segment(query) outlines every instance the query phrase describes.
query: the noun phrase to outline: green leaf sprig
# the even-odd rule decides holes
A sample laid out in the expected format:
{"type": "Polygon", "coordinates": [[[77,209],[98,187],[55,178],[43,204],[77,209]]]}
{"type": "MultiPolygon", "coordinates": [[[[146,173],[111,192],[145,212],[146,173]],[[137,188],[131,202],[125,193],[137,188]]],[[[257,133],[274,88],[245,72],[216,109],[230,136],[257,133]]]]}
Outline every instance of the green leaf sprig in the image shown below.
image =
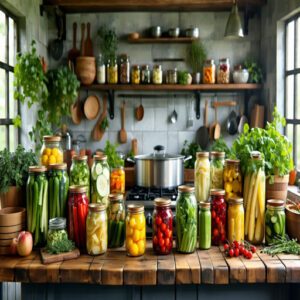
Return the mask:
{"type": "Polygon", "coordinates": [[[124,166],[124,161],[120,156],[117,151],[118,144],[113,144],[108,141],[107,140],[104,150],[104,152],[107,156],[107,161],[110,168],[116,168],[122,166],[124,166]]]}
{"type": "Polygon", "coordinates": [[[188,169],[193,169],[195,164],[196,158],[196,153],[201,151],[202,150],[200,146],[196,143],[194,142],[188,143],[188,142],[186,139],[183,146],[183,148],[181,151],[181,155],[187,156],[191,155],[192,157],[192,159],[188,160],[184,163],[184,167],[188,169]]]}

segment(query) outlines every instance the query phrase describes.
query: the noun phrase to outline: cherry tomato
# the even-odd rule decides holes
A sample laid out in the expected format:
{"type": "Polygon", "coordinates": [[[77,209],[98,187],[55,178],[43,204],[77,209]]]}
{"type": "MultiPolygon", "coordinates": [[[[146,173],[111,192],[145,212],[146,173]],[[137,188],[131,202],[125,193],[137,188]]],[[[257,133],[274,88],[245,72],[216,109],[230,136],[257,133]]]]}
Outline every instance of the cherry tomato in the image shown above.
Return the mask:
{"type": "Polygon", "coordinates": [[[250,249],[252,253],[256,253],[256,247],[252,245],[250,248],[250,249]]]}
{"type": "Polygon", "coordinates": [[[234,241],[233,243],[235,247],[235,248],[239,248],[239,242],[238,241],[234,241]]]}
{"type": "Polygon", "coordinates": [[[153,244],[156,245],[157,245],[158,241],[158,239],[156,235],[153,237],[153,244]]]}
{"type": "Polygon", "coordinates": [[[220,222],[220,218],[218,217],[216,217],[216,223],[219,224],[220,222]]]}
{"type": "Polygon", "coordinates": [[[165,223],[161,223],[160,228],[162,229],[160,230],[164,232],[167,228],[166,224],[165,223]]]}
{"type": "Polygon", "coordinates": [[[162,247],[164,246],[165,242],[163,238],[162,238],[160,239],[159,240],[159,246],[162,247]]]}
{"type": "Polygon", "coordinates": [[[163,236],[162,232],[158,229],[157,234],[158,239],[162,239],[163,237],[163,236]]]}
{"type": "Polygon", "coordinates": [[[252,254],[249,250],[247,257],[249,259],[251,259],[253,255],[252,254]]]}
{"type": "Polygon", "coordinates": [[[158,216],[158,218],[157,216],[155,221],[157,225],[159,225],[163,222],[162,221],[161,217],[158,216]]]}
{"type": "Polygon", "coordinates": [[[213,232],[213,236],[216,237],[220,234],[219,233],[218,229],[215,228],[213,232]]]}
{"type": "Polygon", "coordinates": [[[234,253],[234,254],[237,258],[239,255],[239,248],[235,248],[234,253]]]}
{"type": "Polygon", "coordinates": [[[246,249],[244,249],[244,253],[243,254],[246,259],[248,256],[249,251],[246,249]]]}
{"type": "Polygon", "coordinates": [[[229,249],[229,245],[227,244],[228,243],[224,244],[224,251],[228,250],[229,249]]]}
{"type": "Polygon", "coordinates": [[[166,252],[166,247],[164,246],[162,246],[160,250],[161,250],[162,253],[166,252]]]}
{"type": "Polygon", "coordinates": [[[170,239],[169,238],[165,238],[165,246],[168,248],[170,245],[170,239]]]}
{"type": "Polygon", "coordinates": [[[216,217],[216,212],[214,211],[212,211],[212,218],[215,219],[216,217]]]}
{"type": "Polygon", "coordinates": [[[167,227],[164,232],[164,236],[167,237],[169,237],[169,231],[170,231],[167,227]]]}
{"type": "Polygon", "coordinates": [[[243,255],[244,253],[245,248],[241,245],[239,248],[240,255],[243,255]]]}
{"type": "Polygon", "coordinates": [[[229,256],[232,257],[234,256],[234,251],[235,250],[231,249],[229,251],[229,256]]]}
{"type": "Polygon", "coordinates": [[[171,239],[173,234],[172,230],[169,230],[169,235],[167,236],[171,239]]]}

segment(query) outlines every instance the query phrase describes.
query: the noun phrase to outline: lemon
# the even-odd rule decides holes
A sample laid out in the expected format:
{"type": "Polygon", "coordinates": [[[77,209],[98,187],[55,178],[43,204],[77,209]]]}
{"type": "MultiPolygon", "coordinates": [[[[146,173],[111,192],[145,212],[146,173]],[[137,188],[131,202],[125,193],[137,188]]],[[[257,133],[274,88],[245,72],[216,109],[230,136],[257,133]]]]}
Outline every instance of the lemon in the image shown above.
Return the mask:
{"type": "Polygon", "coordinates": [[[139,250],[138,245],[135,243],[131,243],[133,244],[129,247],[129,251],[130,255],[135,256],[137,256],[139,252],[139,250]]]}
{"type": "Polygon", "coordinates": [[[56,162],[56,157],[54,155],[50,155],[49,158],[49,159],[48,163],[51,164],[55,164],[56,162]]]}
{"type": "Polygon", "coordinates": [[[138,247],[138,252],[140,255],[144,253],[145,251],[145,244],[144,240],[141,240],[137,243],[138,247]]]}
{"type": "Polygon", "coordinates": [[[140,237],[140,231],[136,229],[135,229],[132,237],[134,242],[135,242],[139,241],[140,237]]]}
{"type": "Polygon", "coordinates": [[[48,156],[52,155],[51,154],[51,149],[49,148],[45,148],[43,152],[43,154],[47,155],[48,156]]]}
{"type": "Polygon", "coordinates": [[[43,156],[42,154],[42,164],[46,166],[47,166],[48,162],[48,156],[44,154],[43,156]]]}
{"type": "Polygon", "coordinates": [[[60,152],[58,148],[52,148],[51,154],[55,156],[58,156],[56,155],[60,153],[60,152]]]}
{"type": "Polygon", "coordinates": [[[132,217],[129,222],[129,225],[131,228],[135,228],[136,226],[136,219],[132,217]]]}

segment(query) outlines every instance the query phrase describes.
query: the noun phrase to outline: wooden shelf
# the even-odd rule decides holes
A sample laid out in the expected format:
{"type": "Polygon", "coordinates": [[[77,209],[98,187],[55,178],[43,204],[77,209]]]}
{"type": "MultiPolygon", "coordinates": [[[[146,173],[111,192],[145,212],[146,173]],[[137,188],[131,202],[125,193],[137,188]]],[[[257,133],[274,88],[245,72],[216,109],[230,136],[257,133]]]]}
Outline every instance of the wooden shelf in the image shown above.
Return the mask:
{"type": "Polygon", "coordinates": [[[141,44],[152,43],[150,44],[167,43],[191,43],[196,40],[198,40],[198,38],[184,37],[176,37],[178,38],[170,37],[162,37],[158,38],[146,37],[141,37],[137,39],[135,39],[128,37],[128,42],[130,43],[141,44]]]}

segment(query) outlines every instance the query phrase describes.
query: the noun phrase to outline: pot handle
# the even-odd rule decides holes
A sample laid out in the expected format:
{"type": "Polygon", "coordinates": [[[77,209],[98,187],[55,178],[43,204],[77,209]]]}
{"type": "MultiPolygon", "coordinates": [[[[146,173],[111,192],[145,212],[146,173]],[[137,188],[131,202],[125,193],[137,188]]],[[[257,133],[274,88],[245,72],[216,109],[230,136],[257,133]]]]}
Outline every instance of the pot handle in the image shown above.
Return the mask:
{"type": "Polygon", "coordinates": [[[188,156],[182,160],[185,162],[193,158],[192,157],[190,154],[189,156],[188,156]]]}
{"type": "Polygon", "coordinates": [[[137,162],[133,159],[129,157],[126,159],[129,163],[130,162],[134,164],[137,162]]]}

